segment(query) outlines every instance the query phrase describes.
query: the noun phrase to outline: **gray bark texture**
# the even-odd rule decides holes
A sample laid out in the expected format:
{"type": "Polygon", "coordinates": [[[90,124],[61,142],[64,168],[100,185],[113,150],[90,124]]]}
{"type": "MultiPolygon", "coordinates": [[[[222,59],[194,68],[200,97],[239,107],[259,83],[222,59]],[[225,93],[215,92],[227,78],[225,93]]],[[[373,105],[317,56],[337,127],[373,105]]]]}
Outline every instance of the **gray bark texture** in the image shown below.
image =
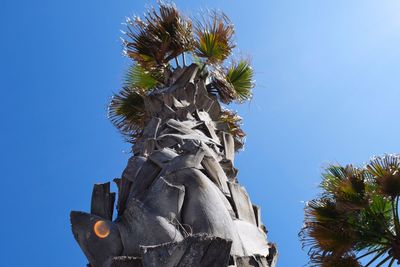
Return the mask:
{"type": "Polygon", "coordinates": [[[264,225],[261,221],[260,208],[252,204],[247,192],[236,180],[237,171],[233,166],[235,152],[241,144],[229,133],[227,125],[220,122],[221,108],[215,96],[206,90],[206,80],[200,76],[199,68],[195,64],[175,72],[175,83],[167,88],[153,91],[144,98],[148,119],[142,134],[136,141],[133,147],[133,153],[120,179],[114,179],[118,186],[117,213],[116,220],[112,218],[115,194],[110,192],[109,183],[94,186],[91,213],[71,211],[71,223],[74,236],[88,260],[91,267],[160,267],[208,266],[213,267],[229,266],[246,267],[250,266],[269,267],[276,266],[277,252],[275,245],[268,242],[264,225]],[[94,230],[98,221],[103,221],[105,235],[100,237],[94,230]]]}

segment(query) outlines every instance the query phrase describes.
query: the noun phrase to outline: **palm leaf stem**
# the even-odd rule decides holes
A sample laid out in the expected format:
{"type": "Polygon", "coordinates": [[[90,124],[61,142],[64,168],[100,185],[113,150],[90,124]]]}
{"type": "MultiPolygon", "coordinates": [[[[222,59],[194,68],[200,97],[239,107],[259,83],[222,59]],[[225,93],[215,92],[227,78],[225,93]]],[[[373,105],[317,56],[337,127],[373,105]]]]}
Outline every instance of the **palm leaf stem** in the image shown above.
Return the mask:
{"type": "Polygon", "coordinates": [[[386,250],[384,250],[382,251],[375,256],[375,257],[371,259],[372,260],[368,262],[364,267],[368,267],[369,266],[374,262],[386,252],[386,250]]]}
{"type": "Polygon", "coordinates": [[[391,229],[390,224],[389,226],[386,222],[385,224],[386,229],[385,231],[388,235],[386,236],[388,240],[388,241],[392,241],[396,239],[397,238],[395,234],[391,231],[391,229]]]}
{"type": "Polygon", "coordinates": [[[203,72],[206,66],[206,63],[203,63],[202,68],[201,66],[200,73],[202,73],[203,72]]]}
{"type": "Polygon", "coordinates": [[[182,59],[183,65],[185,68],[186,64],[185,53],[182,53],[182,59]]]}
{"type": "Polygon", "coordinates": [[[383,235],[380,234],[373,231],[371,231],[365,232],[369,234],[369,236],[376,238],[377,239],[373,242],[378,245],[388,246],[391,240],[392,241],[396,240],[396,237],[390,229],[390,225],[387,224],[390,222],[385,221],[383,225],[384,229],[385,227],[383,235]],[[380,241],[384,239],[386,240],[386,242],[382,241],[380,241]]]}
{"type": "MultiPolygon", "coordinates": [[[[392,241],[396,239],[397,238],[395,234],[393,234],[392,230],[391,232],[390,221],[388,220],[384,220],[385,233],[387,233],[387,236],[386,237],[388,241],[392,241]]],[[[389,208],[386,212],[390,213],[391,211],[389,208]]],[[[378,241],[377,243],[379,243],[378,241]]]]}
{"type": "Polygon", "coordinates": [[[380,249],[376,249],[368,252],[356,258],[356,260],[360,260],[360,259],[365,257],[371,254],[375,253],[379,251],[385,250],[385,248],[378,248],[380,249]]]}
{"type": "Polygon", "coordinates": [[[388,256],[381,261],[377,266],[376,264],[376,267],[380,267],[381,266],[386,262],[393,256],[390,255],[388,256]]]}
{"type": "Polygon", "coordinates": [[[400,234],[400,230],[398,216],[398,212],[396,210],[398,207],[398,197],[392,197],[391,200],[391,204],[392,208],[393,218],[395,229],[396,236],[399,236],[400,234]]]}
{"type": "Polygon", "coordinates": [[[391,267],[393,264],[395,260],[395,258],[392,258],[392,259],[389,264],[388,267],[391,267]]]}
{"type": "Polygon", "coordinates": [[[396,221],[396,225],[398,226],[399,231],[397,232],[396,233],[397,236],[400,236],[400,229],[399,214],[398,208],[399,206],[399,196],[396,196],[395,207],[396,216],[395,216],[394,220],[396,221]]]}
{"type": "Polygon", "coordinates": [[[392,241],[396,240],[396,235],[395,235],[390,231],[390,227],[389,226],[385,224],[386,229],[385,230],[385,234],[383,235],[378,234],[370,231],[369,234],[372,238],[373,237],[377,239],[373,242],[378,245],[388,246],[391,240],[392,241]],[[383,239],[387,240],[386,242],[382,241],[379,241],[383,239]]]}
{"type": "MultiPolygon", "coordinates": [[[[377,240],[373,242],[375,243],[374,244],[378,245],[382,245],[383,246],[388,247],[389,243],[390,242],[382,242],[377,240]]],[[[386,240],[391,241],[395,240],[395,239],[394,237],[390,237],[392,238],[386,240]]],[[[377,238],[379,238],[379,236],[374,236],[377,238]]]]}

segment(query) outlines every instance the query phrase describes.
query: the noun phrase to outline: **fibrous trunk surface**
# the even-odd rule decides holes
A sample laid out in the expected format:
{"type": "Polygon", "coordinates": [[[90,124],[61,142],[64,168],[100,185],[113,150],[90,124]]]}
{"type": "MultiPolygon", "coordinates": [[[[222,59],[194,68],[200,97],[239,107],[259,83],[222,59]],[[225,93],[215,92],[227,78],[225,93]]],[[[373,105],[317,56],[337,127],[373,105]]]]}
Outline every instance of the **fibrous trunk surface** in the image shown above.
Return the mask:
{"type": "Polygon", "coordinates": [[[160,90],[154,91],[145,97],[145,105],[147,113],[147,122],[141,136],[137,139],[133,148],[133,155],[129,160],[121,178],[113,180],[118,184],[117,215],[113,221],[113,210],[115,193],[110,193],[110,183],[95,185],[93,192],[91,213],[71,212],[72,229],[76,239],[89,261],[92,267],[177,266],[255,266],[266,267],[275,266],[277,255],[276,247],[267,241],[266,231],[261,219],[259,207],[252,204],[246,191],[236,180],[237,171],[233,164],[235,152],[241,144],[230,132],[228,125],[220,120],[221,110],[219,102],[206,88],[206,79],[201,76],[198,66],[194,65],[176,70],[173,77],[174,81],[170,87],[160,90]]]}

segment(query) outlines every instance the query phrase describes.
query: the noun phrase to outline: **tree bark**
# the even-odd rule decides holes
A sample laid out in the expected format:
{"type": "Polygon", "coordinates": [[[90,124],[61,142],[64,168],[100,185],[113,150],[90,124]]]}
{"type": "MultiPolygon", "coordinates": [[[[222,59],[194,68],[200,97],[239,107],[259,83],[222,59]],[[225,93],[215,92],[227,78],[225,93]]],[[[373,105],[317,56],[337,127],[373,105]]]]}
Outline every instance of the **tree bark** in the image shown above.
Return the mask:
{"type": "Polygon", "coordinates": [[[260,209],[252,204],[246,190],[238,184],[236,176],[237,171],[234,167],[235,137],[226,130],[230,128],[220,121],[221,107],[215,96],[206,89],[206,80],[199,75],[199,68],[194,64],[172,75],[176,81],[173,85],[167,88],[154,91],[144,98],[148,119],[141,137],[137,139],[132,150],[134,154],[130,159],[118,183],[117,219],[113,221],[108,206],[113,198],[109,191],[109,184],[95,186],[92,199],[92,214],[78,216],[75,211],[71,215],[74,235],[93,267],[156,266],[251,266],[270,267],[275,265],[277,256],[276,247],[267,241],[266,232],[261,220],[260,209]],[[93,233],[93,224],[99,220],[98,216],[103,217],[111,230],[110,237],[98,238],[93,233]],[[103,252],[109,246],[115,248],[103,252]],[[108,243],[110,239],[117,245],[108,243]]]}

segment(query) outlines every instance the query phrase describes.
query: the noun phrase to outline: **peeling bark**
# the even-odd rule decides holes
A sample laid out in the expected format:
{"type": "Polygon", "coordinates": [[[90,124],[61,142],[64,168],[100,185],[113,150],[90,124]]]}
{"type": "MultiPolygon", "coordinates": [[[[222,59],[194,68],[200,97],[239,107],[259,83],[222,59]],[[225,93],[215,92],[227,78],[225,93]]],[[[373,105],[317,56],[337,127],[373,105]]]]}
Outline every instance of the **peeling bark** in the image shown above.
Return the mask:
{"type": "Polygon", "coordinates": [[[205,86],[206,81],[199,75],[197,66],[193,64],[172,74],[175,83],[170,87],[154,91],[144,98],[148,119],[142,135],[136,142],[132,150],[134,154],[129,160],[121,179],[116,179],[118,187],[117,218],[113,221],[109,206],[114,197],[109,191],[109,184],[95,186],[92,201],[92,214],[72,212],[71,220],[74,236],[87,257],[92,267],[163,266],[255,266],[270,267],[275,265],[277,252],[275,246],[268,242],[261,219],[260,209],[252,204],[246,190],[238,184],[236,177],[237,171],[234,167],[234,156],[238,141],[220,124],[221,108],[215,96],[208,92],[205,86]],[[106,238],[98,238],[93,232],[93,224],[100,220],[105,220],[111,231],[106,238]]]}

